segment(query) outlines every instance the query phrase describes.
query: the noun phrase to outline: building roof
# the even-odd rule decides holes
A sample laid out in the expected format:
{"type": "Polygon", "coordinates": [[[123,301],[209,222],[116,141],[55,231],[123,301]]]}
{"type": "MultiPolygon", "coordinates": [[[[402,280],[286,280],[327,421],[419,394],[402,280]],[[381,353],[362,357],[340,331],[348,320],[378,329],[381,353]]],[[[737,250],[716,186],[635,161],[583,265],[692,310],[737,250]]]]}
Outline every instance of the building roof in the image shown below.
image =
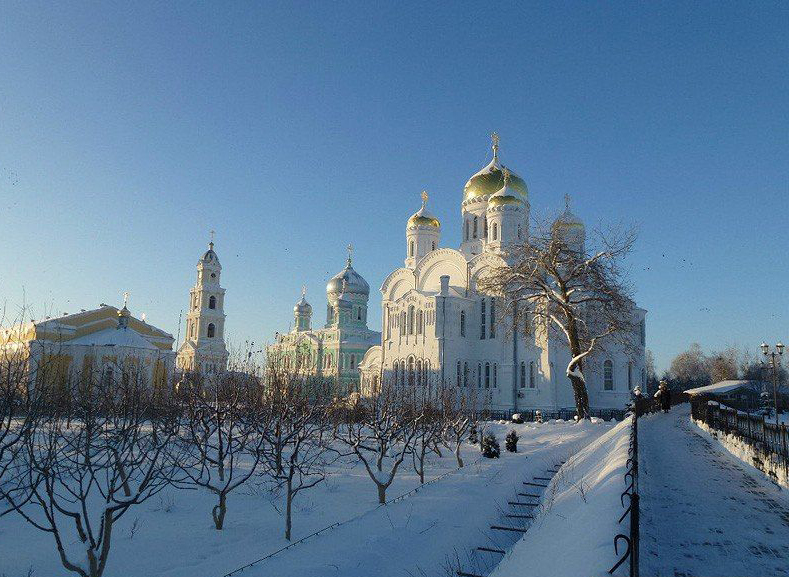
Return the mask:
{"type": "Polygon", "coordinates": [[[740,388],[753,385],[755,381],[745,380],[725,380],[712,384],[683,391],[689,395],[706,394],[712,395],[728,393],[740,388]]]}
{"type": "Polygon", "coordinates": [[[130,328],[107,328],[94,333],[90,333],[72,340],[67,344],[101,346],[113,346],[131,348],[154,350],[158,350],[158,348],[134,330],[130,328]]]}

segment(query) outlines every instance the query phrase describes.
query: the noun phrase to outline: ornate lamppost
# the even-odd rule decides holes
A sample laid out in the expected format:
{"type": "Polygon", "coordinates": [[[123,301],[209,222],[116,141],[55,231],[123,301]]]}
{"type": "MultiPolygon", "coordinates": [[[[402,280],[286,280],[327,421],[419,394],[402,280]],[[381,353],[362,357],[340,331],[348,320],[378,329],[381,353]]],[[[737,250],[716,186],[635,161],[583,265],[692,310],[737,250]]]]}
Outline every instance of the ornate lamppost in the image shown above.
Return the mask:
{"type": "Polygon", "coordinates": [[[777,383],[778,373],[778,368],[780,364],[780,359],[784,350],[784,345],[780,342],[775,345],[775,350],[770,352],[770,347],[767,343],[763,342],[761,348],[766,360],[771,361],[774,393],[774,405],[776,424],[778,420],[777,383]]]}

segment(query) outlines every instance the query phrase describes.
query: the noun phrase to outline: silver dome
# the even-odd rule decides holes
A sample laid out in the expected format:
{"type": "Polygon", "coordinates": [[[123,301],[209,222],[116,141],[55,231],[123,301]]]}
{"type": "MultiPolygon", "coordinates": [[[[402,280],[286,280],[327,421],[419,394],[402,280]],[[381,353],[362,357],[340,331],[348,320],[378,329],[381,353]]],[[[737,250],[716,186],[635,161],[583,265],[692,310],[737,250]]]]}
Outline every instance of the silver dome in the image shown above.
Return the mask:
{"type": "Polygon", "coordinates": [[[326,291],[328,296],[337,295],[341,293],[369,296],[369,286],[365,279],[352,268],[350,258],[349,258],[345,268],[329,280],[326,287],[326,291]],[[343,282],[345,282],[345,286],[343,288],[343,282]]]}
{"type": "Polygon", "coordinates": [[[312,309],[311,305],[307,302],[304,293],[300,300],[295,304],[294,309],[295,314],[303,316],[307,316],[312,314],[312,309]]]}

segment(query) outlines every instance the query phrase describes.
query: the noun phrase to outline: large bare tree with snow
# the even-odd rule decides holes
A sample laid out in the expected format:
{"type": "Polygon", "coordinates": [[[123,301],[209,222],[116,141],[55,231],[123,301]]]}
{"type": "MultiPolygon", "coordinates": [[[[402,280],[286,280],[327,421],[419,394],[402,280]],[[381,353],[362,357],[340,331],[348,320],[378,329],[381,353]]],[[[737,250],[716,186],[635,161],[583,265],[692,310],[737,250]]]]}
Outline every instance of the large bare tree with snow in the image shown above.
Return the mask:
{"type": "Polygon", "coordinates": [[[617,230],[597,235],[596,249],[589,251],[583,243],[569,242],[567,235],[555,227],[543,227],[526,242],[512,248],[507,255],[508,265],[495,268],[478,283],[479,292],[504,295],[510,313],[524,330],[541,331],[546,337],[563,339],[571,354],[565,371],[571,382],[579,418],[590,418],[586,378],[583,369],[585,359],[610,342],[619,341],[624,347],[632,347],[635,330],[635,307],[623,263],[635,240],[635,232],[631,230],[617,230]]]}

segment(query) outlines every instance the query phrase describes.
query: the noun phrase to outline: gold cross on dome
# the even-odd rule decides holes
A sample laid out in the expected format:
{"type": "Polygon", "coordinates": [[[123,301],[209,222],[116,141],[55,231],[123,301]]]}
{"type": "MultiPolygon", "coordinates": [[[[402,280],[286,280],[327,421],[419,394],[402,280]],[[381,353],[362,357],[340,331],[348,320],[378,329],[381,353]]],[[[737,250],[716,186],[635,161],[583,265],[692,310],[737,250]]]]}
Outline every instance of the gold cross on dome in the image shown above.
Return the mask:
{"type": "Polygon", "coordinates": [[[353,245],[349,243],[347,246],[348,255],[347,262],[348,266],[352,265],[351,264],[353,248],[353,245]]]}
{"type": "Polygon", "coordinates": [[[421,194],[422,204],[423,202],[423,207],[425,206],[428,199],[428,195],[427,191],[423,190],[421,194]]]}
{"type": "Polygon", "coordinates": [[[491,135],[492,146],[494,159],[496,159],[498,154],[499,142],[500,138],[497,132],[494,131],[491,135]]]}
{"type": "Polygon", "coordinates": [[[302,285],[302,297],[305,297],[306,293],[306,285],[302,285]]]}
{"type": "Polygon", "coordinates": [[[129,296],[129,292],[124,292],[123,295],[124,299],[123,303],[125,308],[127,305],[129,296]]]}
{"type": "Polygon", "coordinates": [[[567,210],[569,211],[570,201],[570,196],[569,194],[565,194],[564,196],[566,209],[567,210]]]}

